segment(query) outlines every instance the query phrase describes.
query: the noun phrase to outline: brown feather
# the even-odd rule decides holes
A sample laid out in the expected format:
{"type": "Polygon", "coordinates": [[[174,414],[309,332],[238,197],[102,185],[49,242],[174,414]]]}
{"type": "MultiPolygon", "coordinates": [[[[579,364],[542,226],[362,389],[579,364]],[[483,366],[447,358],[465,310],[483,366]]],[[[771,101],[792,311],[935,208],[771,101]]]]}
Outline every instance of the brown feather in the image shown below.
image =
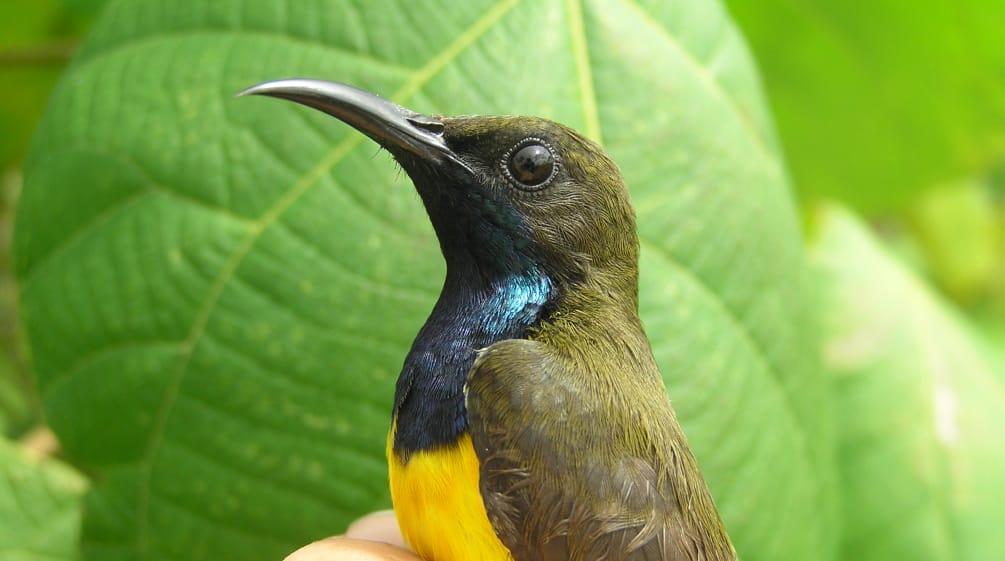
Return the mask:
{"type": "Polygon", "coordinates": [[[533,340],[507,340],[492,345],[478,356],[467,383],[467,405],[473,441],[481,463],[481,491],[490,519],[500,538],[518,561],[662,561],[733,560],[736,556],[665,393],[664,387],[650,354],[637,352],[638,336],[648,350],[638,322],[613,322],[607,314],[590,314],[605,321],[591,323],[585,314],[570,314],[538,328],[533,340]],[[574,346],[562,345],[566,337],[578,341],[574,346]],[[589,353],[576,353],[575,348],[589,348],[589,353]]]}

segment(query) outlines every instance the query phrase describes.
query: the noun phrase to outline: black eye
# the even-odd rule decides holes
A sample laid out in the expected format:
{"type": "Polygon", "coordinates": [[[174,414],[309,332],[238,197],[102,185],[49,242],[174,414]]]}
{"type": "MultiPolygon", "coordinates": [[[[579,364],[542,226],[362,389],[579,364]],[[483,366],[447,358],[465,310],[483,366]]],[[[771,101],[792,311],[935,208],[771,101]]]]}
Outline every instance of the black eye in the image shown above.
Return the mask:
{"type": "Polygon", "coordinates": [[[533,138],[524,141],[517,145],[507,153],[504,159],[504,167],[507,175],[518,187],[540,189],[547,185],[554,176],[557,169],[556,157],[553,151],[539,139],[533,138]]]}

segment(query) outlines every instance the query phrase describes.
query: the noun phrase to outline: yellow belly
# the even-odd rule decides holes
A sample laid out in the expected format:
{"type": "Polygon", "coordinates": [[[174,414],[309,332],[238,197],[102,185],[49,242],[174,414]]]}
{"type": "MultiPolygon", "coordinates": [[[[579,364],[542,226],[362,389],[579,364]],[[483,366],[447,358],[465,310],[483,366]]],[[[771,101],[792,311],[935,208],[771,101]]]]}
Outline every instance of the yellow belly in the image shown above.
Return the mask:
{"type": "Polygon", "coordinates": [[[512,561],[512,556],[496,535],[488,519],[479,489],[479,464],[469,435],[464,434],[456,445],[442,448],[432,452],[418,452],[413,454],[406,465],[402,465],[392,450],[393,437],[389,438],[387,450],[391,493],[397,518],[405,539],[417,554],[427,561],[512,561]]]}

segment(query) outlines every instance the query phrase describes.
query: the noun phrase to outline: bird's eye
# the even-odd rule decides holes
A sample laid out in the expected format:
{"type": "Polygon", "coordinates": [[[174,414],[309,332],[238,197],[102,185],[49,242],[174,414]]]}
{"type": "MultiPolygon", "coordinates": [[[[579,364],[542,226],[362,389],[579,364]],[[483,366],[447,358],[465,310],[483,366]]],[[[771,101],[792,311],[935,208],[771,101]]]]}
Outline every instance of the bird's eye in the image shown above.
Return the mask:
{"type": "Polygon", "coordinates": [[[524,189],[540,189],[546,186],[554,177],[558,167],[557,158],[553,150],[541,140],[536,138],[529,138],[516,145],[505,154],[503,161],[503,167],[508,178],[517,186],[524,189]]]}

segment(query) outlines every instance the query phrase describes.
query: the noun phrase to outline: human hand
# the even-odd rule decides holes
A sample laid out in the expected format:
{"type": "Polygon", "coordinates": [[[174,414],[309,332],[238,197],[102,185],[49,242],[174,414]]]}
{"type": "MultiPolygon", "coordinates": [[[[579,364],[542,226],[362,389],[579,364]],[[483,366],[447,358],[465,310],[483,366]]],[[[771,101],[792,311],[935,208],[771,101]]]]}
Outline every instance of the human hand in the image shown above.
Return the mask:
{"type": "Polygon", "coordinates": [[[385,511],[371,514],[356,521],[349,527],[344,535],[327,538],[310,544],[299,549],[286,557],[284,561],[421,561],[421,559],[408,549],[402,537],[393,512],[385,511]]]}

